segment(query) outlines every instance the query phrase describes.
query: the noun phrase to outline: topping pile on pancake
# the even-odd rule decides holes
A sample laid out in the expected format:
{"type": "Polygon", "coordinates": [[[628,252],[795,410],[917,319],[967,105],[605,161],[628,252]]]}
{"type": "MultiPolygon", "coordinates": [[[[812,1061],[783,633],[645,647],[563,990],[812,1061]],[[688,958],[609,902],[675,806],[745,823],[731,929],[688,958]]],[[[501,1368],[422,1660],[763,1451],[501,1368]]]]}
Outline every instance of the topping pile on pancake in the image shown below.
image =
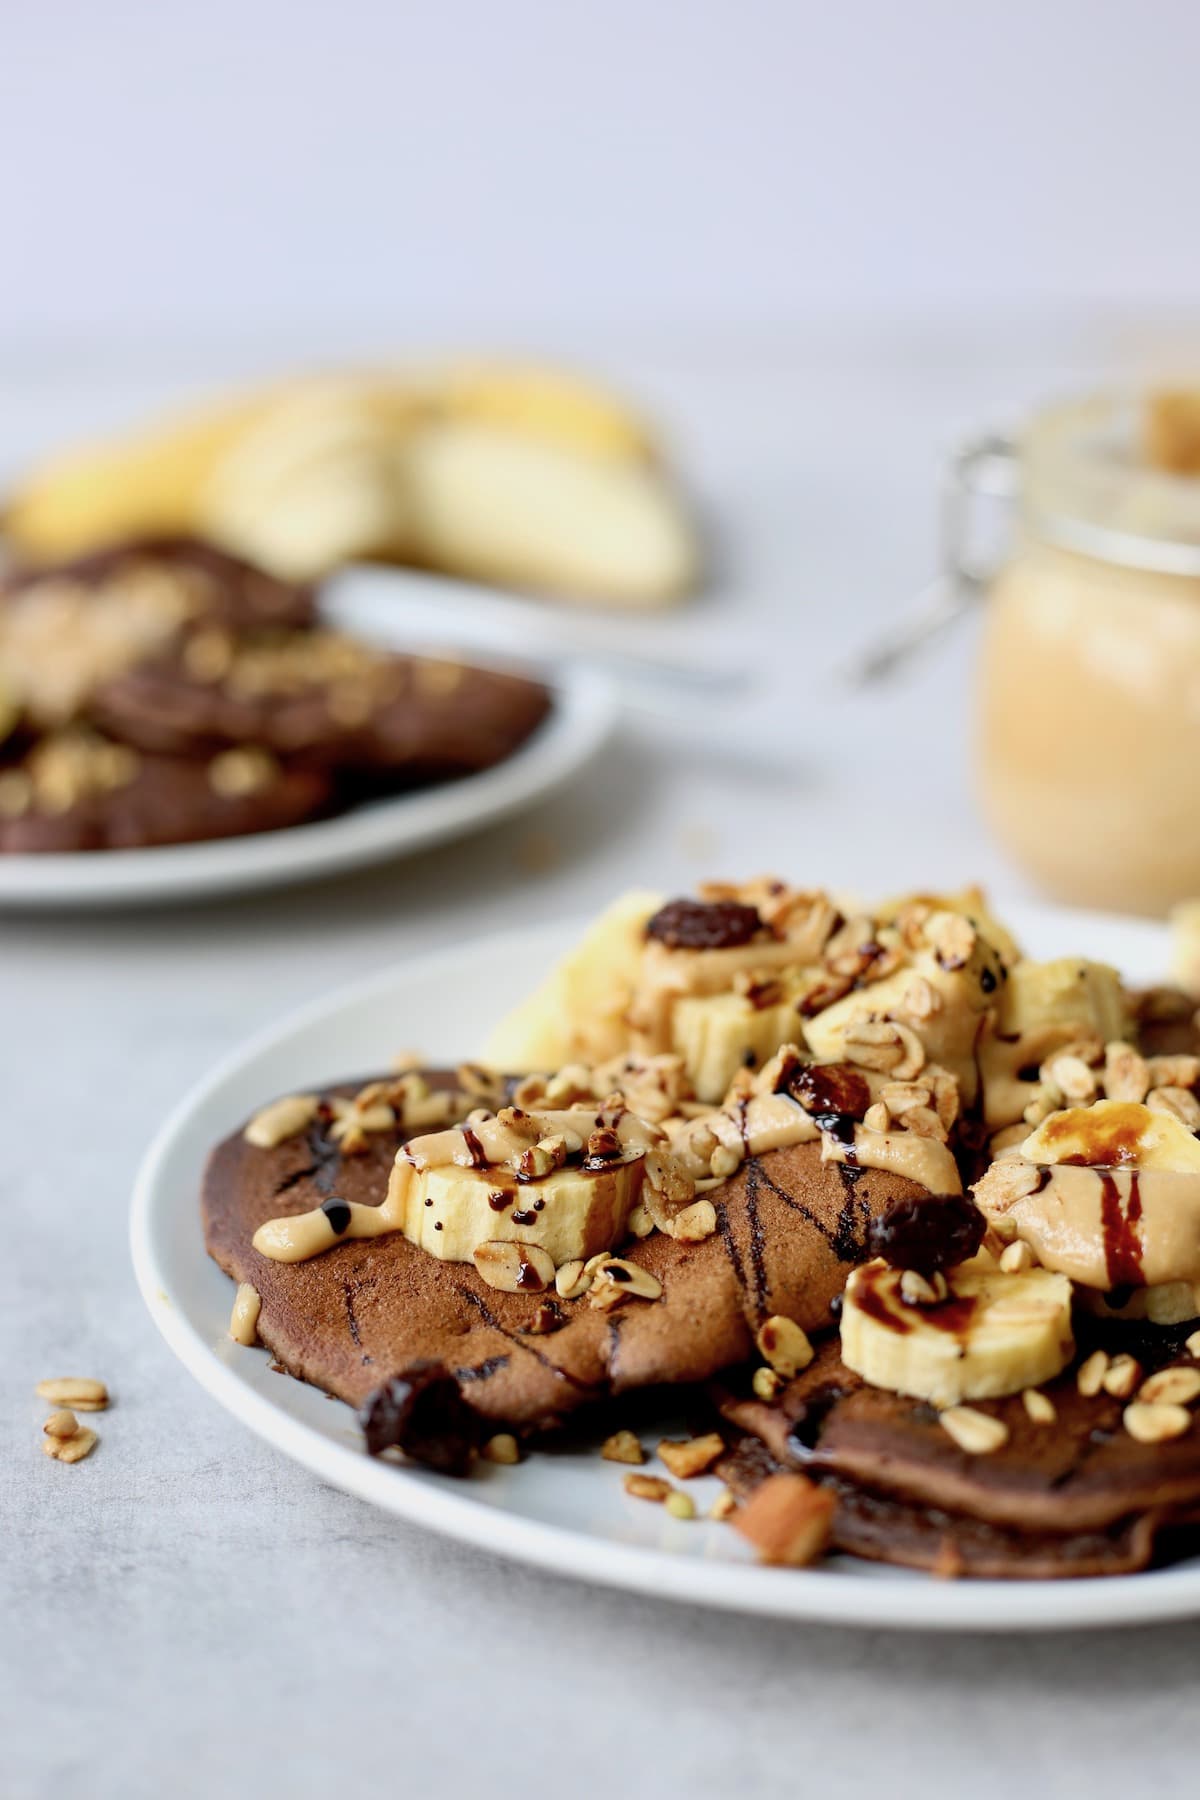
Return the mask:
{"type": "MultiPolygon", "coordinates": [[[[209,1252],[260,1301],[257,1332],[288,1368],[362,1407],[369,1444],[465,1471],[478,1451],[511,1462],[527,1436],[640,1387],[718,1382],[730,1498],[721,1504],[764,1556],[796,1562],[832,1546],[952,1573],[1081,1574],[1140,1568],[1200,1512],[1200,1361],[1200,1060],[1185,998],[1129,995],[1114,970],[1079,958],[1029,962],[976,894],[913,897],[861,913],[822,894],[763,880],[674,900],[628,895],[493,1036],[487,1063],[273,1100],[213,1153],[203,1195],[209,1252]]],[[[719,1455],[713,1435],[662,1450],[668,1471],[693,1479],[719,1455]]],[[[657,1475],[628,1477],[628,1492],[690,1518],[695,1504],[657,1475]]],[[[610,1459],[638,1463],[644,1453],[626,1428],[605,1443],[610,1459]]]]}

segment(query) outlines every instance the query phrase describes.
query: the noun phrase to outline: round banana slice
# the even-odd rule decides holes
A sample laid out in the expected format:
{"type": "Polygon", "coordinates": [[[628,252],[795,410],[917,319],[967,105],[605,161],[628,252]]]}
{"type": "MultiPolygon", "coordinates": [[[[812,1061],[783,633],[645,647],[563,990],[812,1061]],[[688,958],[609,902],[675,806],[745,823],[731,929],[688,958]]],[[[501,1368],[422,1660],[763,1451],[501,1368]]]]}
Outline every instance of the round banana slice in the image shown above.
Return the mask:
{"type": "Polygon", "coordinates": [[[902,1273],[878,1259],[854,1270],[845,1289],[841,1318],[842,1361],[874,1386],[933,1402],[938,1407],[1012,1394],[1052,1379],[1068,1364],[1074,1351],[1071,1321],[1071,1285],[1065,1276],[1038,1268],[1016,1273],[1003,1273],[985,1251],[950,1272],[948,1298],[934,1305],[911,1304],[902,1299],[902,1273]]]}
{"type": "Polygon", "coordinates": [[[611,1249],[625,1237],[628,1217],[641,1192],[644,1165],[640,1159],[593,1171],[568,1166],[537,1180],[518,1182],[510,1170],[471,1170],[448,1164],[417,1171],[408,1183],[403,1230],[409,1239],[440,1260],[471,1262],[480,1243],[506,1241],[540,1246],[558,1267],[611,1249]]]}

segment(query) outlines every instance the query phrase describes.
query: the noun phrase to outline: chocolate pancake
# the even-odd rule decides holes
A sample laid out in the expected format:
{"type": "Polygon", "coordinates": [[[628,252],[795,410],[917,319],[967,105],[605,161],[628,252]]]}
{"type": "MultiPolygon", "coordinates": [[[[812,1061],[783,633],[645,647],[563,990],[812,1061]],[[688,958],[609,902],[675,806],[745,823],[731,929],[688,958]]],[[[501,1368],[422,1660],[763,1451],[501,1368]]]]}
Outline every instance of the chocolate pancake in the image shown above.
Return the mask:
{"type": "Polygon", "coordinates": [[[455,1375],[463,1393],[485,1417],[525,1430],[554,1423],[589,1401],[664,1383],[698,1382],[753,1355],[755,1329],[770,1313],[788,1313],[811,1332],[826,1327],[850,1266],[863,1258],[866,1221],[898,1198],[921,1192],[909,1181],[872,1170],[855,1177],[822,1159],[816,1142],[766,1153],[712,1194],[720,1229],[701,1244],[685,1244],[657,1233],[623,1247],[621,1254],[656,1275],[664,1292],[655,1302],[631,1299],[613,1313],[596,1309],[589,1300],[503,1293],[490,1288],[471,1265],[439,1262],[398,1234],[344,1243],[303,1263],[285,1264],[266,1259],[253,1249],[252,1234],[266,1219],[310,1210],[332,1197],[379,1204],[401,1133],[375,1133],[365,1155],[342,1157],[321,1123],[308,1133],[269,1150],[255,1149],[237,1132],[212,1152],[203,1184],[203,1215],[208,1251],[233,1280],[251,1283],[262,1296],[258,1335],[289,1371],[358,1406],[392,1374],[420,1361],[440,1362],[455,1375]]]}
{"type": "Polygon", "coordinates": [[[192,645],[124,670],[97,690],[91,714],[116,737],[151,751],[197,755],[244,742],[260,743],[290,758],[395,785],[396,778],[430,780],[478,771],[507,758],[533,731],[549,711],[547,690],[523,678],[453,662],[373,652],[327,632],[242,637],[228,646],[228,666],[219,675],[202,670],[192,645]]]}
{"type": "Polygon", "coordinates": [[[238,836],[299,824],[328,810],[333,794],[332,782],[323,772],[266,762],[249,791],[222,791],[208,763],[171,757],[144,755],[88,737],[87,754],[97,772],[93,777],[68,764],[64,776],[48,782],[27,772],[45,756],[49,741],[0,770],[0,854],[56,853],[139,848],[238,836]]]}
{"type": "MultiPolygon", "coordinates": [[[[913,1504],[810,1470],[837,1495],[837,1506],[832,1519],[831,1546],[834,1551],[951,1577],[1013,1579],[1103,1576],[1135,1572],[1147,1567],[1156,1554],[1179,1538],[1185,1521],[1169,1510],[1156,1510],[1122,1520],[1105,1530],[1070,1533],[1020,1532],[931,1506],[913,1504]]],[[[748,1498],[762,1481],[782,1468],[759,1437],[742,1436],[715,1470],[740,1498],[748,1498]]]]}
{"type": "MultiPolygon", "coordinates": [[[[1125,1399],[1080,1395],[1073,1367],[1043,1389],[1057,1408],[1054,1424],[1034,1424],[1019,1397],[971,1404],[1004,1421],[1010,1434],[1004,1447],[988,1455],[965,1453],[941,1426],[935,1407],[867,1385],[842,1363],[836,1339],[823,1345],[814,1362],[768,1405],[742,1392],[724,1391],[717,1399],[724,1418],[760,1439],[779,1463],[907,1506],[931,1508],[1019,1535],[1062,1537],[1124,1531],[1134,1517],[1150,1518],[1156,1526],[1200,1509],[1200,1432],[1194,1429],[1180,1437],[1152,1445],[1137,1442],[1122,1426],[1125,1399]]],[[[1159,1333],[1157,1358],[1150,1354],[1153,1331],[1142,1331],[1137,1340],[1144,1371],[1177,1360],[1179,1334],[1159,1333]]]]}
{"type": "Polygon", "coordinates": [[[189,589],[191,623],[218,624],[241,630],[269,627],[306,627],[316,618],[312,585],[286,581],[215,545],[183,535],[159,535],[125,541],[54,565],[19,568],[0,578],[0,606],[48,581],[88,589],[118,587],[124,578],[149,571],[181,579],[189,589]]]}

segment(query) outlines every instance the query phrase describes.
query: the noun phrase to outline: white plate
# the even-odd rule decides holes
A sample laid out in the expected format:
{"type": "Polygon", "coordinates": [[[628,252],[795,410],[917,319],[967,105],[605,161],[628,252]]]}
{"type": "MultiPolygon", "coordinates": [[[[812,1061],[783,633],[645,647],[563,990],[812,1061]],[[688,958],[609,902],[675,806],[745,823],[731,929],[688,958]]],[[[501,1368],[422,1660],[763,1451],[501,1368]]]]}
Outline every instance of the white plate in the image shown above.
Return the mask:
{"type": "MultiPolygon", "coordinates": [[[[754,1567],[736,1534],[718,1524],[679,1521],[622,1493],[622,1469],[588,1452],[536,1455],[517,1467],[484,1466],[468,1483],[367,1458],[351,1411],[301,1383],[269,1372],[264,1351],[236,1346],[226,1335],[233,1287],[204,1254],[198,1208],[199,1181],[206,1150],[260,1102],[279,1093],[382,1067],[417,1035],[431,1062],[455,1062],[479,1047],[489,1025],[530,986],[578,928],[542,928],[501,940],[486,940],[383,972],[293,1016],[233,1054],[185,1099],[151,1145],[136,1183],[131,1222],[133,1259],[143,1296],[161,1333],[202,1385],[249,1428],[328,1482],[409,1519],[483,1547],[581,1578],[668,1597],[775,1616],[914,1628],[1043,1629],[1138,1622],[1200,1613],[1200,1561],[1146,1575],[1060,1582],[947,1582],[840,1558],[809,1572],[754,1567]]],[[[1166,934],[1154,925],[1014,906],[1004,911],[1033,955],[1080,952],[1115,963],[1133,980],[1153,980],[1166,966],[1166,934]]],[[[718,1491],[715,1481],[690,1487],[701,1500],[718,1491]]]]}
{"type": "Polygon", "coordinates": [[[368,803],[330,819],[280,830],[196,844],[88,853],[0,856],[0,907],[83,907],[189,901],[237,891],[266,889],[352,869],[404,855],[496,822],[550,793],[571,778],[600,748],[613,727],[617,711],[615,689],[606,677],[584,667],[543,678],[553,695],[553,712],[526,743],[505,761],[484,772],[430,788],[368,803]]]}

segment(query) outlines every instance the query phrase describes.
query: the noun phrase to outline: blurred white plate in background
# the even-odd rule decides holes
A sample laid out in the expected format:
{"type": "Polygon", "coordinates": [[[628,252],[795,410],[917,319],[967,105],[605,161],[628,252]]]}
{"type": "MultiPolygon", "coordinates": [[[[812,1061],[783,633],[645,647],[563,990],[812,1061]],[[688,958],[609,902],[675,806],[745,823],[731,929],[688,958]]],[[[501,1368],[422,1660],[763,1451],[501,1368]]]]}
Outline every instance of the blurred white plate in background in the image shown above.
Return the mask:
{"type": "MultiPolygon", "coordinates": [[[[322,1479],[408,1520],[566,1575],[670,1598],[779,1617],[915,1629],[1047,1629],[1134,1623],[1200,1613],[1200,1559],[1145,1575],[1050,1582],[944,1581],[840,1557],[809,1571],[756,1567],[741,1539],[725,1525],[680,1521],[622,1492],[623,1469],[586,1450],[534,1455],[516,1467],[485,1465],[467,1482],[367,1458],[352,1411],[313,1388],[269,1371],[267,1352],[237,1346],[226,1335],[234,1286],[205,1256],[197,1198],[207,1150],[266,1098],[386,1067],[399,1048],[415,1043],[432,1063],[455,1063],[478,1050],[490,1025],[529,988],[578,933],[577,924],[484,940],[384,971],[296,1014],[233,1053],[181,1103],[148,1151],[136,1184],[131,1223],[133,1259],[143,1297],[161,1333],[202,1386],[251,1430],[322,1479]]],[[[1168,956],[1165,929],[1140,922],[1016,905],[999,909],[1034,956],[1078,953],[1114,963],[1136,983],[1162,978],[1168,956]]],[[[688,1486],[703,1509],[720,1485],[708,1479],[688,1486]]]]}
{"type": "Polygon", "coordinates": [[[268,889],[386,861],[493,824],[540,799],[572,778],[598,751],[614,726],[618,703],[612,682],[600,671],[562,665],[554,672],[538,672],[552,693],[553,709],[546,721],[517,753],[483,773],[364,804],[330,819],[274,831],[196,844],[72,854],[0,856],[0,908],[91,907],[192,901],[235,892],[268,889]]]}

